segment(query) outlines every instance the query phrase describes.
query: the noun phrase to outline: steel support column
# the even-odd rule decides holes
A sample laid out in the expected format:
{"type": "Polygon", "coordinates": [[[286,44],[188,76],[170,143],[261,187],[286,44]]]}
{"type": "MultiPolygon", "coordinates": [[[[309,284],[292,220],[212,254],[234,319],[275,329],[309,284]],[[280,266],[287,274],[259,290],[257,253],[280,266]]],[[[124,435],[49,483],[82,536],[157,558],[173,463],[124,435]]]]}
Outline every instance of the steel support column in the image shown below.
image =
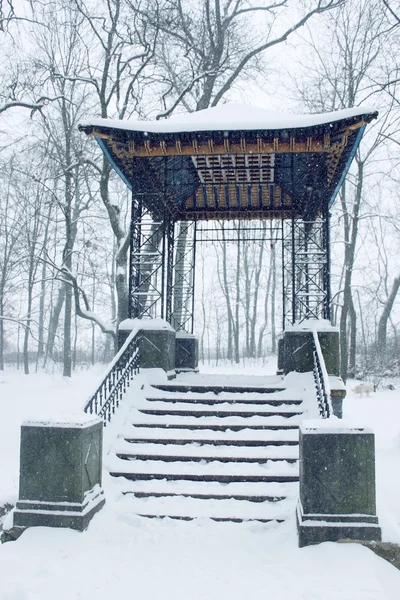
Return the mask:
{"type": "Polygon", "coordinates": [[[141,196],[132,198],[131,238],[129,290],[129,306],[131,318],[158,318],[163,316],[164,310],[164,246],[163,239],[165,228],[165,223],[163,218],[154,219],[149,210],[145,208],[141,196]]]}
{"type": "Polygon", "coordinates": [[[168,243],[167,292],[167,318],[176,331],[185,331],[189,333],[193,333],[194,293],[194,280],[195,258],[196,234],[196,222],[180,222],[175,224],[173,239],[170,232],[168,243]]]}
{"type": "Polygon", "coordinates": [[[174,254],[174,240],[175,225],[174,220],[168,219],[165,224],[166,255],[166,286],[165,309],[165,319],[171,323],[173,292],[173,276],[174,254]]]}
{"type": "Polygon", "coordinates": [[[317,217],[314,221],[306,221],[302,219],[292,219],[283,222],[283,269],[284,291],[284,327],[295,322],[299,323],[306,319],[330,319],[330,270],[329,239],[329,214],[317,217]]]}

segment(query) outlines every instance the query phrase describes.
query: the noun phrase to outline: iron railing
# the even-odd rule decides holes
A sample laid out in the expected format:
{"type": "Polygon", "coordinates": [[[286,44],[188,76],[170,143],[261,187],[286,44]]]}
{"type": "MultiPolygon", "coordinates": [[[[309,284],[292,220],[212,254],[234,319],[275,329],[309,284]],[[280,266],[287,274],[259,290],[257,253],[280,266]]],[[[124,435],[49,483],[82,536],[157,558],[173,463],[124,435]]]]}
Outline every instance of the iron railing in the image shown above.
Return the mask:
{"type": "Polygon", "coordinates": [[[133,330],[113,360],[100,384],[93,395],[89,399],[85,405],[84,412],[91,414],[96,414],[103,419],[105,425],[110,421],[123,396],[130,384],[134,376],[139,371],[139,348],[138,343],[141,337],[138,330],[133,330]]]}
{"type": "Polygon", "coordinates": [[[313,371],[318,407],[321,418],[330,418],[333,414],[329,378],[319,340],[317,331],[313,331],[313,337],[314,345],[313,349],[314,367],[313,371]]]}

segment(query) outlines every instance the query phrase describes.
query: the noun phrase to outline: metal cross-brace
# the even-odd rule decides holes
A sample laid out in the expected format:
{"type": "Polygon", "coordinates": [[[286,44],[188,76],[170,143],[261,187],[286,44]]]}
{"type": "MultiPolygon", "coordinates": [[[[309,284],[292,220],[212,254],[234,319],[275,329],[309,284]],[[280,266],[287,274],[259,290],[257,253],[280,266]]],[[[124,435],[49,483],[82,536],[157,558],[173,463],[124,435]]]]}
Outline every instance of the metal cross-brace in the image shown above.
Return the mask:
{"type": "Polygon", "coordinates": [[[165,227],[164,219],[159,217],[154,218],[150,211],[144,207],[141,196],[132,200],[131,238],[130,259],[129,304],[129,310],[131,318],[159,318],[164,316],[164,271],[165,239],[164,235],[165,227]]]}
{"type": "Polygon", "coordinates": [[[330,319],[330,267],[329,244],[329,214],[317,217],[314,221],[306,221],[300,218],[294,218],[282,221],[283,237],[282,255],[283,269],[283,315],[284,327],[290,324],[299,323],[307,319],[330,319]]]}
{"type": "Polygon", "coordinates": [[[176,331],[185,331],[189,333],[193,333],[194,291],[195,251],[196,243],[196,222],[183,221],[175,224],[175,228],[170,228],[170,233],[168,237],[168,256],[167,279],[167,306],[166,317],[176,331]]]}

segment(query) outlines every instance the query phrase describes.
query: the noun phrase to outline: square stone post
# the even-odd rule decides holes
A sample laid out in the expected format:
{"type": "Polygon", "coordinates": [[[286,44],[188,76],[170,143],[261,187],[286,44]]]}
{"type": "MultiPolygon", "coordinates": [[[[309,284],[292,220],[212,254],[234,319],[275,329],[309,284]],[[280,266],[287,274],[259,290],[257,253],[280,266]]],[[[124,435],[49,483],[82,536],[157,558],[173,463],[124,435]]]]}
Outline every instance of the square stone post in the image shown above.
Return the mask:
{"type": "Polygon", "coordinates": [[[350,426],[337,418],[323,420],[303,421],[300,427],[300,494],[297,512],[297,522],[300,547],[327,541],[335,541],[346,539],[368,541],[381,539],[381,532],[376,514],[375,485],[375,448],[373,432],[365,428],[350,426]]]}
{"type": "Polygon", "coordinates": [[[175,378],[175,344],[176,332],[167,321],[160,319],[128,319],[120,323],[118,333],[119,347],[121,348],[123,344],[133,330],[137,330],[139,353],[139,368],[161,368],[166,372],[169,379],[175,378]]]}
{"type": "Polygon", "coordinates": [[[175,368],[177,372],[198,372],[198,340],[196,336],[186,332],[180,331],[176,333],[175,362],[175,368]]]}
{"type": "Polygon", "coordinates": [[[66,527],[82,531],[86,529],[93,515],[102,508],[105,502],[104,493],[101,487],[103,421],[96,416],[83,414],[72,417],[35,421],[26,421],[21,428],[19,498],[13,513],[13,535],[28,527],[35,526],[66,527]]]}
{"type": "Polygon", "coordinates": [[[310,319],[289,327],[284,331],[283,340],[278,348],[279,352],[278,361],[278,369],[282,370],[285,375],[291,372],[311,372],[314,368],[313,348],[314,348],[313,333],[316,329],[327,372],[331,377],[331,399],[334,415],[340,418],[342,417],[342,403],[346,394],[345,387],[340,377],[340,355],[339,332],[338,328],[333,326],[326,320],[316,320],[310,319]]]}
{"type": "Polygon", "coordinates": [[[283,365],[284,373],[287,374],[294,371],[299,372],[307,372],[312,371],[314,367],[313,356],[313,332],[316,328],[328,375],[340,376],[340,357],[339,334],[338,328],[333,326],[327,321],[306,320],[301,323],[293,325],[284,331],[283,344],[283,365]]]}

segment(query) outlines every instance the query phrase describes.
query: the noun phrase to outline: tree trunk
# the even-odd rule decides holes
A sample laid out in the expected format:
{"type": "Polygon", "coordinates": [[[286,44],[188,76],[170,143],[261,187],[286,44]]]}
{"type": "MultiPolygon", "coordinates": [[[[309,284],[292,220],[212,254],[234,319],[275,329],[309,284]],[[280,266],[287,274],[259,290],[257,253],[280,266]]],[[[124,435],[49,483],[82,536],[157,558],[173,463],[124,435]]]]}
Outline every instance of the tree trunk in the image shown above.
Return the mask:
{"type": "Polygon", "coordinates": [[[48,335],[46,349],[46,353],[44,363],[45,367],[48,358],[53,359],[54,357],[54,347],[57,331],[59,321],[62,309],[64,304],[65,298],[65,287],[63,283],[59,289],[56,302],[51,311],[48,328],[48,335]]]}
{"type": "MultiPolygon", "coordinates": [[[[360,206],[362,197],[364,164],[362,160],[357,157],[357,182],[351,219],[348,208],[346,194],[346,185],[343,183],[341,195],[341,202],[343,213],[345,248],[343,300],[340,321],[341,372],[342,379],[346,382],[348,375],[348,362],[349,358],[348,351],[348,321],[353,304],[352,293],[352,273],[354,264],[359,221],[360,206]]],[[[355,340],[353,340],[353,353],[355,353],[355,340]]]]}
{"type": "MultiPolygon", "coordinates": [[[[39,361],[44,355],[44,317],[45,307],[46,285],[46,280],[47,264],[44,259],[42,262],[41,274],[39,307],[38,328],[38,340],[37,353],[36,370],[38,369],[39,361]]],[[[51,208],[49,209],[45,232],[41,254],[43,255],[47,250],[51,212],[51,208]]]]}
{"type": "Polygon", "coordinates": [[[243,244],[243,268],[244,272],[245,288],[244,292],[245,300],[244,306],[245,312],[245,356],[249,357],[251,352],[250,347],[250,307],[251,299],[250,301],[251,291],[251,278],[249,262],[248,251],[248,247],[246,242],[239,240],[238,244],[243,244]]]}
{"type": "Polygon", "coordinates": [[[393,284],[388,297],[386,301],[381,315],[379,319],[377,337],[378,355],[382,366],[386,359],[387,337],[387,326],[390,315],[398,292],[400,287],[400,276],[394,279],[393,284]]]}
{"type": "MultiPolygon", "coordinates": [[[[41,271],[40,293],[39,306],[38,329],[38,339],[37,354],[36,369],[38,369],[39,361],[44,355],[44,316],[45,306],[46,284],[45,285],[47,265],[45,261],[43,261],[41,271]]],[[[43,246],[46,247],[46,244],[43,246]]]]}
{"type": "Polygon", "coordinates": [[[240,361],[240,325],[239,320],[240,298],[240,278],[241,256],[241,245],[240,240],[237,245],[236,277],[235,288],[236,286],[235,311],[235,323],[233,331],[234,331],[234,360],[237,365],[240,361]]]}
{"type": "MultiPolygon", "coordinates": [[[[226,244],[223,227],[222,225],[222,235],[223,239],[220,245],[222,252],[222,282],[220,278],[219,265],[219,261],[217,261],[217,267],[221,288],[226,302],[228,323],[228,339],[227,356],[228,360],[232,360],[233,356],[234,340],[233,342],[234,334],[234,324],[233,313],[230,295],[230,291],[228,282],[227,265],[227,259],[226,244]]],[[[219,253],[216,258],[219,259],[219,253]]]]}
{"type": "Polygon", "coordinates": [[[275,355],[277,351],[276,330],[276,284],[277,280],[276,273],[276,260],[275,247],[272,250],[272,276],[271,299],[271,353],[275,355]]]}
{"type": "Polygon", "coordinates": [[[255,358],[257,354],[256,341],[256,328],[258,309],[258,301],[260,286],[260,281],[262,269],[263,258],[265,242],[265,236],[263,233],[263,238],[261,242],[259,251],[258,258],[255,268],[254,283],[254,287],[252,307],[250,321],[250,356],[255,358]]]}
{"type": "Polygon", "coordinates": [[[258,337],[257,356],[260,357],[264,355],[263,350],[263,344],[265,331],[269,321],[269,301],[271,285],[274,260],[274,250],[275,249],[271,248],[270,261],[267,282],[264,299],[264,319],[263,323],[260,328],[258,337]]]}
{"type": "MultiPolygon", "coordinates": [[[[4,371],[4,345],[5,347],[4,340],[4,322],[2,318],[0,318],[0,371],[4,371]]],[[[0,286],[0,317],[4,315],[4,295],[2,286],[0,286]]]]}
{"type": "MultiPolygon", "coordinates": [[[[65,291],[64,292],[65,297],[64,310],[63,344],[63,377],[71,377],[72,373],[72,357],[71,334],[72,308],[72,288],[69,283],[65,283],[64,286],[65,291]]],[[[71,264],[69,260],[66,263],[71,264]]]]}
{"type": "MultiPolygon", "coordinates": [[[[182,323],[188,299],[184,297],[184,265],[188,232],[186,223],[179,223],[179,232],[176,239],[175,248],[175,269],[174,278],[175,276],[173,303],[173,318],[171,324],[176,331],[182,329],[182,323]]],[[[157,246],[161,243],[161,239],[158,240],[157,246]]]]}
{"type": "Polygon", "coordinates": [[[354,378],[356,373],[356,360],[357,338],[357,317],[352,296],[351,298],[349,311],[350,323],[350,336],[349,352],[348,371],[348,375],[350,378],[354,378]]]}
{"type": "Polygon", "coordinates": [[[30,250],[29,264],[28,271],[28,286],[27,309],[27,313],[25,327],[24,331],[23,352],[24,370],[24,374],[29,375],[29,338],[31,326],[32,312],[33,288],[34,260],[34,245],[30,250]]]}

